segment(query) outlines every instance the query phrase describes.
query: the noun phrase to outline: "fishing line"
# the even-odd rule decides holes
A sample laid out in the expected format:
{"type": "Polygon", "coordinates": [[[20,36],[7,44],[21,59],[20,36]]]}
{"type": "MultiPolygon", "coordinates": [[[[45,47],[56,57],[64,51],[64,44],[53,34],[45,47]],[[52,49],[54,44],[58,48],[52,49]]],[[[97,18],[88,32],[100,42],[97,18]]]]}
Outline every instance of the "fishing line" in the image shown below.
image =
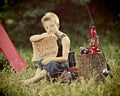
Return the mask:
{"type": "Polygon", "coordinates": [[[92,26],[94,26],[94,21],[91,14],[87,4],[86,2],[85,4],[88,14],[89,15],[92,26]]]}

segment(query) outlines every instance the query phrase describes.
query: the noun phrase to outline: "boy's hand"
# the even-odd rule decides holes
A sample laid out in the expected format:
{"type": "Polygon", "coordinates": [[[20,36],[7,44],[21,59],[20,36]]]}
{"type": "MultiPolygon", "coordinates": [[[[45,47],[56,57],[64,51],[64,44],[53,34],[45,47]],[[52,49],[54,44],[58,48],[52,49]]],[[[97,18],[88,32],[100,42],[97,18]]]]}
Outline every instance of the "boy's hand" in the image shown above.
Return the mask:
{"type": "Polygon", "coordinates": [[[54,59],[51,57],[47,57],[49,58],[45,58],[42,60],[42,64],[46,65],[52,61],[54,59]]]}
{"type": "Polygon", "coordinates": [[[57,39],[57,36],[53,34],[49,34],[49,36],[55,39],[57,39]]]}

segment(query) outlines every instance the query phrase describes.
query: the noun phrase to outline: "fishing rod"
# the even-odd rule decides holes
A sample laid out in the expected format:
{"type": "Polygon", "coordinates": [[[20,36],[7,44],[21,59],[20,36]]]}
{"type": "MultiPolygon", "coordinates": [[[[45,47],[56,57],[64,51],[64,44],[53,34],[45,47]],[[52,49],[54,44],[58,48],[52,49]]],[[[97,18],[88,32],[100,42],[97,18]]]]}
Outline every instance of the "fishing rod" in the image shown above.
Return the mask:
{"type": "MultiPolygon", "coordinates": [[[[104,58],[105,56],[102,46],[101,42],[99,41],[98,40],[98,36],[96,30],[95,24],[92,16],[88,7],[87,3],[85,3],[85,6],[87,10],[91,23],[90,34],[90,36],[94,36],[95,40],[94,44],[95,42],[95,46],[101,45],[100,46],[100,50],[101,48],[104,58]],[[93,35],[94,33],[95,35],[96,36],[93,35]],[[99,44],[97,43],[99,42],[99,44]]],[[[107,69],[105,69],[104,68],[103,73],[105,76],[110,75],[111,78],[113,78],[113,77],[110,66],[109,65],[107,62],[106,58],[105,57],[105,62],[107,66],[107,69]]],[[[94,50],[93,49],[93,51],[94,51],[94,50]]]]}

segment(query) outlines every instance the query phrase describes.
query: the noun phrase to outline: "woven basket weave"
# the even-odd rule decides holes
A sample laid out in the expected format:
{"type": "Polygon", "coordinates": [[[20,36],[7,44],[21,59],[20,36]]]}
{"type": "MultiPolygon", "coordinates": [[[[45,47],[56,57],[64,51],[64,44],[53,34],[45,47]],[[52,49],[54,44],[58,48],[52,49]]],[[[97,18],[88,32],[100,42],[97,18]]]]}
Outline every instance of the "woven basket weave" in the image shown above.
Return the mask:
{"type": "Polygon", "coordinates": [[[94,54],[92,55],[86,54],[84,55],[78,55],[77,58],[78,62],[77,67],[78,65],[78,70],[79,76],[83,76],[85,78],[89,78],[94,75],[95,71],[97,74],[102,74],[103,69],[107,68],[105,58],[103,54],[94,54]]]}

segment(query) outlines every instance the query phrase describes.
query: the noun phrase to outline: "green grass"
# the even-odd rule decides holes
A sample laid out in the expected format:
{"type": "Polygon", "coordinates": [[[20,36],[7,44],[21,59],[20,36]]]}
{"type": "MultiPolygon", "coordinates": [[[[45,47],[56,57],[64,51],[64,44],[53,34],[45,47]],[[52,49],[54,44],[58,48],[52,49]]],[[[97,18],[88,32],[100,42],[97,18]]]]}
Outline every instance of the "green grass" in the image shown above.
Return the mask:
{"type": "MultiPolygon", "coordinates": [[[[120,56],[120,49],[118,45],[112,44],[114,45],[111,45],[103,46],[103,48],[107,61],[110,65],[114,76],[114,79],[107,78],[106,82],[104,83],[100,82],[102,83],[97,84],[94,82],[94,78],[92,78],[88,81],[86,83],[83,79],[79,82],[76,81],[78,80],[73,81],[70,85],[64,84],[63,85],[58,82],[53,83],[51,82],[46,81],[46,79],[44,79],[34,84],[28,86],[22,87],[20,81],[23,79],[29,78],[33,76],[35,71],[34,64],[36,63],[31,62],[32,54],[32,50],[30,49],[20,49],[19,52],[20,54],[27,63],[28,64],[28,68],[22,72],[20,73],[15,73],[10,66],[6,66],[3,70],[0,71],[0,92],[4,94],[6,96],[38,96],[38,94],[43,94],[39,96],[120,96],[120,56]]],[[[74,50],[76,54],[79,54],[79,47],[76,47],[72,50],[74,50]]]]}

